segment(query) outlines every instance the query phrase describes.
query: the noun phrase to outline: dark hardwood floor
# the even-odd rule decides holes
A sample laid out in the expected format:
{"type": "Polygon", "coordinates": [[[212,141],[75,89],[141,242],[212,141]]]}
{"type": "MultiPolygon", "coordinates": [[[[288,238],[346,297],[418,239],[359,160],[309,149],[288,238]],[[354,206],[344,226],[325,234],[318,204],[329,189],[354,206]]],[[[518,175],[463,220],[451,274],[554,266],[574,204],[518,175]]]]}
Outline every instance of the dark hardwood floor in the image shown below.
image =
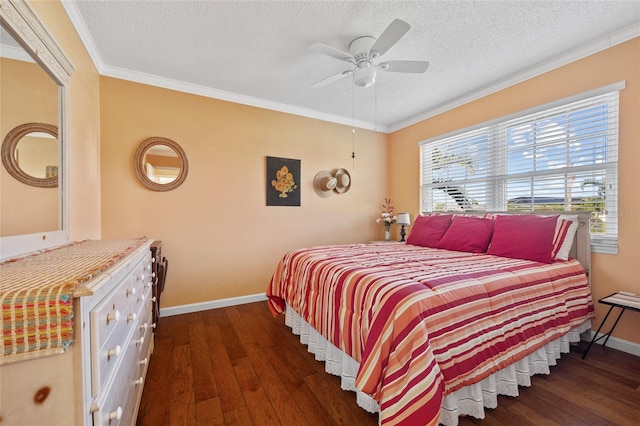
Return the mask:
{"type": "MultiPolygon", "coordinates": [[[[377,415],[367,413],[356,405],[354,393],[340,390],[339,378],[324,372],[324,364],[314,358],[284,324],[284,316],[272,317],[265,302],[255,303],[183,315],[161,318],[156,331],[155,350],[150,363],[138,417],[138,426],[179,425],[377,425],[377,415]]],[[[460,418],[460,425],[640,425],[640,358],[595,344],[584,361],[579,358],[587,345],[581,344],[561,358],[548,376],[533,376],[531,388],[520,388],[519,398],[499,397],[497,410],[485,410],[486,419],[460,418]]]]}

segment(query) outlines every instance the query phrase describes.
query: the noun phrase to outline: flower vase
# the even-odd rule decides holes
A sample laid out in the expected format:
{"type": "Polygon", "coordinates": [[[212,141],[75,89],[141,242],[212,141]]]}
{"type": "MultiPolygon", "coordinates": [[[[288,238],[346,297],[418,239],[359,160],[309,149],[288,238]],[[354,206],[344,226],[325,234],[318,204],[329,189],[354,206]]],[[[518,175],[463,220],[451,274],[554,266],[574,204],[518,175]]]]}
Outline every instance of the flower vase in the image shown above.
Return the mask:
{"type": "Polygon", "coordinates": [[[385,229],[384,234],[384,238],[386,241],[390,240],[390,231],[388,227],[386,228],[385,229]]]}

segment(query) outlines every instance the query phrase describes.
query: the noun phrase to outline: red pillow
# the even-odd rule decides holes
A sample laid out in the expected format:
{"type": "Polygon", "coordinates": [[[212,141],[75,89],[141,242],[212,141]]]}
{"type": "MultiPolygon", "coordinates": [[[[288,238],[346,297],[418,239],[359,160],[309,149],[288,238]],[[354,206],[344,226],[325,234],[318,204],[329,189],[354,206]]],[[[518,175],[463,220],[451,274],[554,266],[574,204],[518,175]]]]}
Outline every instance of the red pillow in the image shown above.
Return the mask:
{"type": "Polygon", "coordinates": [[[549,263],[553,261],[552,248],[558,216],[516,215],[499,215],[495,221],[493,237],[487,253],[493,255],[549,263]]]}
{"type": "Polygon", "coordinates": [[[476,217],[462,216],[455,216],[452,221],[450,226],[442,238],[435,247],[449,250],[476,253],[485,253],[493,232],[494,220],[476,217]]]}
{"type": "Polygon", "coordinates": [[[438,242],[447,230],[451,222],[452,215],[433,215],[431,216],[417,216],[415,222],[408,237],[406,243],[414,245],[434,248],[438,242]]]}

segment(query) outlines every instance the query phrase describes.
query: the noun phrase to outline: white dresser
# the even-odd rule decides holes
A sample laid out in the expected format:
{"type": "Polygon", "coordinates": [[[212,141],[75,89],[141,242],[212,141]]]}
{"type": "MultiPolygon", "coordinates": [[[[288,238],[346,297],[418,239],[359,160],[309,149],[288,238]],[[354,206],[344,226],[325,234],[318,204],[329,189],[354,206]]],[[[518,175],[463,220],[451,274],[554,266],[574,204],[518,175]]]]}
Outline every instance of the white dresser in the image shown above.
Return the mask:
{"type": "MultiPolygon", "coordinates": [[[[73,294],[73,343],[63,354],[46,356],[0,365],[0,421],[1,425],[134,425],[143,388],[144,380],[153,346],[153,330],[152,261],[150,247],[152,240],[140,239],[128,251],[103,270],[91,272],[94,276],[76,287],[73,294]]],[[[101,251],[101,245],[98,240],[90,244],[92,250],[101,251]]]]}

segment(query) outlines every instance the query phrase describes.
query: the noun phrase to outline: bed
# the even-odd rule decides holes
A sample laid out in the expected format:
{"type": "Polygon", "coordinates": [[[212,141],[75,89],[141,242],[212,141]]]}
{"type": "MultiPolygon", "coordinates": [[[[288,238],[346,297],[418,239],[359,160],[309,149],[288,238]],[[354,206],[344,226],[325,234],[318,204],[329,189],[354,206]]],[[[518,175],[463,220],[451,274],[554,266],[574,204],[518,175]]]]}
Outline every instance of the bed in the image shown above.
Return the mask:
{"type": "Polygon", "coordinates": [[[356,244],[314,247],[290,251],[279,262],[267,290],[269,307],[274,315],[285,313],[287,323],[331,373],[342,376],[342,388],[356,392],[359,405],[366,410],[379,413],[379,423],[383,425],[457,424],[460,414],[484,418],[484,407],[496,408],[498,394],[517,396],[519,386],[528,386],[530,375],[549,372],[549,368],[589,326],[594,313],[588,278],[589,260],[588,217],[556,215],[492,215],[485,217],[458,215],[426,215],[417,217],[406,244],[356,244]]]}

